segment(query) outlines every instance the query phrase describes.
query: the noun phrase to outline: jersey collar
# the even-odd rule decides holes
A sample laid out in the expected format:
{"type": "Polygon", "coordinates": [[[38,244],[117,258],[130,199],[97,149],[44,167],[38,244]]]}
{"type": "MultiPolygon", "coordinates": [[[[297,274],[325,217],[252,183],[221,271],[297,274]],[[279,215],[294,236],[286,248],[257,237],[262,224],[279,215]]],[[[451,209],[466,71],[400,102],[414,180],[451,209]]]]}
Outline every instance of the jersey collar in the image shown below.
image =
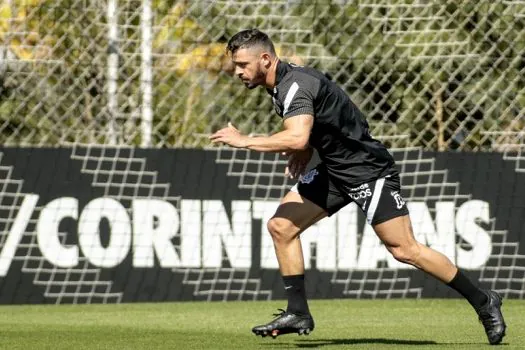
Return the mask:
{"type": "Polygon", "coordinates": [[[291,66],[287,63],[283,62],[279,60],[277,64],[276,70],[275,85],[272,89],[266,89],[269,94],[273,96],[277,94],[277,87],[287,73],[291,70],[291,66]]]}
{"type": "Polygon", "coordinates": [[[283,78],[291,69],[290,65],[286,63],[279,60],[279,61],[276,68],[276,73],[275,86],[276,86],[281,82],[283,78]]]}

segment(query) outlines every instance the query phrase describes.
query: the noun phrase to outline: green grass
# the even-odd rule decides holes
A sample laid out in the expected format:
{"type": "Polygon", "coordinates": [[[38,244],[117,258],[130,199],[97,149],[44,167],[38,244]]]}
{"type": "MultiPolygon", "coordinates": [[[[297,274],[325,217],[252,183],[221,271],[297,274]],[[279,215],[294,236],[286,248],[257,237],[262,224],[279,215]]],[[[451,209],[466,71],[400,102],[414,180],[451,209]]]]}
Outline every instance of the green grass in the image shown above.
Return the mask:
{"type": "MultiPolygon", "coordinates": [[[[489,348],[482,327],[473,311],[464,300],[421,300],[310,300],[310,307],[316,321],[316,329],[310,336],[286,335],[276,339],[256,337],[249,332],[253,325],[269,321],[277,308],[286,304],[282,301],[263,302],[163,303],[107,305],[17,306],[0,306],[0,348],[5,349],[239,349],[431,349],[472,349],[489,348]]],[[[504,313],[508,327],[502,349],[525,349],[525,301],[515,300],[504,300],[504,313]]]]}

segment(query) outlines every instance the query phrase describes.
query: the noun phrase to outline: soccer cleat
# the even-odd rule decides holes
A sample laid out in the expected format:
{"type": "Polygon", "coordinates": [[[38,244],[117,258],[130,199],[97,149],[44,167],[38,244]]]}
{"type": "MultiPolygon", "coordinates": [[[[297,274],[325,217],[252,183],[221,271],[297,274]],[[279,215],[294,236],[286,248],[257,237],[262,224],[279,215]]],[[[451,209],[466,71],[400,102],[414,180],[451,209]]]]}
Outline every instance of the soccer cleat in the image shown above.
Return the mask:
{"type": "Polygon", "coordinates": [[[314,321],[311,315],[299,315],[280,309],[281,313],[273,314],[278,317],[267,324],[254,327],[251,331],[256,335],[261,335],[262,337],[271,336],[275,339],[277,336],[290,333],[296,333],[300,335],[308,335],[314,328],[314,321]]]}
{"type": "Polygon", "coordinates": [[[483,306],[476,310],[480,321],[483,325],[490,344],[495,345],[500,343],[505,335],[506,325],[501,312],[502,298],[496,291],[484,291],[488,298],[488,302],[483,306]]]}

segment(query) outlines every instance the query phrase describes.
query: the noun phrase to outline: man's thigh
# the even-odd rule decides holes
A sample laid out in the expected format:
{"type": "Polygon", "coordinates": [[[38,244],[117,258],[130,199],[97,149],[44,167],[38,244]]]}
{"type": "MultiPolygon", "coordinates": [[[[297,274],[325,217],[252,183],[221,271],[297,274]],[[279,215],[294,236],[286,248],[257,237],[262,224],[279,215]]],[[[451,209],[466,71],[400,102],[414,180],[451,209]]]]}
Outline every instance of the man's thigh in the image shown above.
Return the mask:
{"type": "Polygon", "coordinates": [[[289,191],[283,198],[272,219],[273,220],[281,220],[283,225],[293,227],[294,234],[299,234],[318,221],[327,216],[327,212],[322,208],[308,199],[300,195],[297,191],[289,191]]]}
{"type": "Polygon", "coordinates": [[[280,220],[280,227],[285,227],[287,231],[296,235],[301,233],[307,228],[325,217],[333,214],[351,201],[349,197],[339,191],[330,180],[326,168],[323,163],[321,163],[301,177],[298,182],[282,200],[280,205],[272,219],[280,220]]]}
{"type": "Polygon", "coordinates": [[[380,240],[384,243],[387,248],[392,247],[404,247],[416,243],[414,236],[409,215],[405,215],[401,216],[398,216],[373,226],[375,232],[380,240]]]}
{"type": "Polygon", "coordinates": [[[297,184],[292,188],[291,192],[296,192],[303,198],[308,200],[324,210],[329,217],[351,202],[352,200],[341,188],[334,183],[329,175],[325,165],[320,163],[300,178],[297,184]]]}

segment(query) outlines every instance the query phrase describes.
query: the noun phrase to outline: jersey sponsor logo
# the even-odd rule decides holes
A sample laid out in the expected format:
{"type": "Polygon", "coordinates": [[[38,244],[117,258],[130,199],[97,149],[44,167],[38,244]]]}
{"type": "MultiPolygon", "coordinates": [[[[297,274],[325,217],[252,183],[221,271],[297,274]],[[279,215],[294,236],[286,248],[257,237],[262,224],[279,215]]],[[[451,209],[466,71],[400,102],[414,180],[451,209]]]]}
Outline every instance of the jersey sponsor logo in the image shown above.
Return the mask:
{"type": "Polygon", "coordinates": [[[307,173],[299,178],[299,182],[304,184],[308,184],[312,182],[313,181],[315,176],[319,174],[317,170],[318,169],[312,169],[307,173]]]}
{"type": "Polygon", "coordinates": [[[405,206],[405,202],[403,198],[401,196],[398,191],[391,191],[391,193],[390,193],[396,203],[396,205],[397,209],[401,209],[405,206]]]}

